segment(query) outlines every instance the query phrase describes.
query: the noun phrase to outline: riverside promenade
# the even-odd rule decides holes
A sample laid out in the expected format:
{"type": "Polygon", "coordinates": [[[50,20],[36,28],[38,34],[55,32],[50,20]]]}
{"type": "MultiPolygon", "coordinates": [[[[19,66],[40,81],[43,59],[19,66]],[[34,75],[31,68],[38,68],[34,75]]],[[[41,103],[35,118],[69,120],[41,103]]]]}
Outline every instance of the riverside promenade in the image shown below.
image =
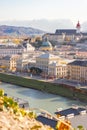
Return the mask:
{"type": "Polygon", "coordinates": [[[87,84],[81,83],[77,81],[74,81],[63,78],[59,79],[51,79],[43,78],[40,76],[34,76],[30,77],[30,76],[23,75],[23,77],[31,79],[34,79],[40,81],[53,83],[62,84],[68,85],[79,89],[85,89],[86,91],[87,87],[87,84]]]}

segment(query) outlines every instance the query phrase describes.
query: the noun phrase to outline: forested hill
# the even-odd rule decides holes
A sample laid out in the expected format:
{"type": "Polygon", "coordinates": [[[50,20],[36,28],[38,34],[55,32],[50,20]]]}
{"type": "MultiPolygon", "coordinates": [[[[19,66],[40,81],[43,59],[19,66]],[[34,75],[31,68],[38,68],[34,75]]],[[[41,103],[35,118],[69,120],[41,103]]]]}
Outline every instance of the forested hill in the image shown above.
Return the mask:
{"type": "Polygon", "coordinates": [[[0,36],[28,36],[33,35],[44,34],[45,32],[41,30],[29,27],[23,27],[11,26],[3,25],[1,26],[0,27],[0,36]]]}

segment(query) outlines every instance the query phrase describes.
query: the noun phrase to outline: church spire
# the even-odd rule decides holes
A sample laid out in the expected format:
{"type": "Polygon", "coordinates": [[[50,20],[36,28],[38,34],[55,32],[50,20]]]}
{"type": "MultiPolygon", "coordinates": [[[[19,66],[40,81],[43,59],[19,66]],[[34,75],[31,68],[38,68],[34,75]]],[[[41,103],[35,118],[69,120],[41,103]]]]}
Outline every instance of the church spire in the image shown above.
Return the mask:
{"type": "Polygon", "coordinates": [[[79,20],[76,26],[77,32],[78,33],[80,33],[81,26],[79,22],[79,20]]]}

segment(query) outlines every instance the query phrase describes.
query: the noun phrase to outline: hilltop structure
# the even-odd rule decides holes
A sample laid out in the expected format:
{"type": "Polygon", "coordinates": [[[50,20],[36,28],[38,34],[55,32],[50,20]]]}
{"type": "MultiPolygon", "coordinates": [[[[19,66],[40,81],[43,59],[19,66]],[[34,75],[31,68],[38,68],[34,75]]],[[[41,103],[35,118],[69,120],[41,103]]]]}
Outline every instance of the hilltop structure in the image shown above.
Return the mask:
{"type": "Polygon", "coordinates": [[[50,42],[51,41],[55,41],[60,43],[67,42],[77,42],[82,38],[87,38],[87,33],[83,32],[81,32],[81,25],[79,21],[78,22],[76,25],[76,28],[74,29],[56,29],[55,33],[48,33],[44,34],[43,38],[48,38],[50,42]]]}

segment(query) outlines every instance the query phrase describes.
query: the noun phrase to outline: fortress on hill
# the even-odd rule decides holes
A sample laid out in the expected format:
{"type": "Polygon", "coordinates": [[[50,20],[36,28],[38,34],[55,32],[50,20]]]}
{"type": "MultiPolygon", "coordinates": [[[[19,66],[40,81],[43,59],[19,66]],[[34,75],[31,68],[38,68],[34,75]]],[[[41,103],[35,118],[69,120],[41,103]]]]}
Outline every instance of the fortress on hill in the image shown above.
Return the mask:
{"type": "Polygon", "coordinates": [[[81,39],[83,39],[87,38],[87,33],[85,32],[81,32],[81,25],[79,21],[78,22],[76,25],[76,29],[56,29],[55,33],[46,33],[43,37],[43,39],[48,38],[50,42],[51,41],[55,41],[60,43],[65,42],[77,42],[81,39]]]}

